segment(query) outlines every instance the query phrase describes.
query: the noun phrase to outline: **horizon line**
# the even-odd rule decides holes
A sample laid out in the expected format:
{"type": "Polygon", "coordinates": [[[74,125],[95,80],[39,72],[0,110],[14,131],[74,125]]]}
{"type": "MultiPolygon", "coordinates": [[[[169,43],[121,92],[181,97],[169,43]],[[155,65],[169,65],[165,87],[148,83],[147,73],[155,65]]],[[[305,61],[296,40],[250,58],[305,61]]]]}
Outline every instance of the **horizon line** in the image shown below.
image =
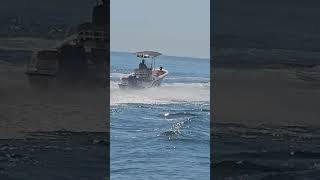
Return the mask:
{"type": "MultiPolygon", "coordinates": [[[[174,55],[162,54],[163,56],[172,57],[188,58],[201,59],[206,60],[210,60],[210,57],[196,57],[186,56],[174,55]]],[[[110,50],[110,52],[119,53],[134,53],[132,52],[118,50],[110,50]]]]}

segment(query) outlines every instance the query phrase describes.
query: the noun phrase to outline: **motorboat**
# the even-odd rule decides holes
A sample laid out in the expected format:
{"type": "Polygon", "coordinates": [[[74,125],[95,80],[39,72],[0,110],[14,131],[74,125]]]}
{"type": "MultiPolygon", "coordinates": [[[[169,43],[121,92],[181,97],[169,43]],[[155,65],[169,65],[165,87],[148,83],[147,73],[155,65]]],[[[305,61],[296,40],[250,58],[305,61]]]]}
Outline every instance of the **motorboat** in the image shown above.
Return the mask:
{"type": "Polygon", "coordinates": [[[120,78],[121,82],[118,84],[120,89],[139,89],[155,87],[160,86],[164,78],[168,75],[168,71],[163,68],[164,67],[155,68],[155,58],[161,55],[161,53],[153,51],[140,51],[142,52],[138,52],[134,53],[141,61],[139,65],[139,68],[134,69],[134,72],[133,72],[120,78]],[[146,60],[151,60],[149,67],[148,65],[147,65],[146,60]]]}

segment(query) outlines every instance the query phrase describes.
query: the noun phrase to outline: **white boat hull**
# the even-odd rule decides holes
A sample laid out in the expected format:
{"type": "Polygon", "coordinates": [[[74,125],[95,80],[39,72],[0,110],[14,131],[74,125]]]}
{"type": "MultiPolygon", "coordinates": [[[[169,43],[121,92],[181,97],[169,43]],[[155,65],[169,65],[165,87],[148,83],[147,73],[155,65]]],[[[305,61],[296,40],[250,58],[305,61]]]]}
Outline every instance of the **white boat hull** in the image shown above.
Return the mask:
{"type": "MultiPolygon", "coordinates": [[[[156,87],[160,86],[164,78],[168,75],[168,71],[163,69],[161,70],[162,74],[160,75],[154,75],[152,76],[152,80],[147,81],[137,80],[133,83],[130,83],[129,76],[133,76],[135,74],[133,73],[128,75],[121,78],[121,82],[122,83],[118,84],[120,89],[142,89],[147,88],[156,87]]],[[[157,70],[153,70],[156,71],[160,71],[158,68],[157,70]]]]}

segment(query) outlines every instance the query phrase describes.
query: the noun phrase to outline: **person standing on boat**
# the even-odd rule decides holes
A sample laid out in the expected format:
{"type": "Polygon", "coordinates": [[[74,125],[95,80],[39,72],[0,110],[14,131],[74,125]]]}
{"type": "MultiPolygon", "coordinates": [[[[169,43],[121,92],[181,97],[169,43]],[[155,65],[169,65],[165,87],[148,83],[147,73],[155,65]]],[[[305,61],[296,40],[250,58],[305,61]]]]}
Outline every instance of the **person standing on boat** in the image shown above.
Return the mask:
{"type": "Polygon", "coordinates": [[[139,65],[139,69],[147,69],[147,67],[145,63],[145,62],[144,58],[141,63],[139,65]]]}

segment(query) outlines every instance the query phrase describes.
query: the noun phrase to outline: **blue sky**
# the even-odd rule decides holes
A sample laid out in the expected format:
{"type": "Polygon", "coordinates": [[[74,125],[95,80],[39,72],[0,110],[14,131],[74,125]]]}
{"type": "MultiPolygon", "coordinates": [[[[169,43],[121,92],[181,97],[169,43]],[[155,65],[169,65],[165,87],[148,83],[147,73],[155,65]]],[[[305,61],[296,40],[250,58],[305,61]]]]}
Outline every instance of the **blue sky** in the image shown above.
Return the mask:
{"type": "Polygon", "coordinates": [[[192,57],[209,58],[210,50],[210,0],[111,0],[111,45],[111,51],[121,51],[132,52],[142,50],[152,50],[159,51],[167,55],[192,57]]]}

